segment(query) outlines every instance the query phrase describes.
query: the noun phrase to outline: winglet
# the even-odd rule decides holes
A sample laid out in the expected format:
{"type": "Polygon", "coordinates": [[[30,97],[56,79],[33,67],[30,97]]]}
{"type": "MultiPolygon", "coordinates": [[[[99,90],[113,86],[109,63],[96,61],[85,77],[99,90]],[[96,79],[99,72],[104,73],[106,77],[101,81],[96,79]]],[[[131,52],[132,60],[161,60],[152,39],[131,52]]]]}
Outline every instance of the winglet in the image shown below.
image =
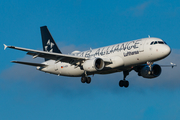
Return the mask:
{"type": "Polygon", "coordinates": [[[177,66],[177,65],[171,62],[170,63],[172,66],[172,68],[176,66],[177,66]]]}
{"type": "Polygon", "coordinates": [[[7,46],[8,45],[3,44],[4,46],[4,50],[6,50],[7,46]]]}

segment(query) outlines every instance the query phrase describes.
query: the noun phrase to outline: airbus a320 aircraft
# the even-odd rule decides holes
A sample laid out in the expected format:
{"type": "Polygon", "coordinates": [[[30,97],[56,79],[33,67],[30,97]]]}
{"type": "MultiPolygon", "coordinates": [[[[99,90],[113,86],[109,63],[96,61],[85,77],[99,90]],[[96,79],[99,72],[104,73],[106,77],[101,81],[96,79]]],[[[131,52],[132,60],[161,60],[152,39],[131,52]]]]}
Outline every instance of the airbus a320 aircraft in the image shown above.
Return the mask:
{"type": "MultiPolygon", "coordinates": [[[[162,39],[156,38],[145,38],[117,44],[109,46],[99,48],[95,49],[90,49],[86,51],[75,51],[70,54],[72,55],[63,54],[58,47],[48,29],[47,26],[40,27],[42,39],[43,47],[43,51],[23,48],[19,47],[11,46],[6,46],[4,43],[4,49],[9,48],[15,49],[27,52],[28,55],[32,55],[33,58],[40,57],[45,58],[45,62],[41,63],[33,63],[17,61],[11,61],[14,63],[18,63],[32,66],[36,66],[38,70],[48,73],[65,76],[76,77],[81,77],[81,82],[90,84],[91,80],[90,75],[99,74],[108,74],[118,72],[123,72],[124,78],[118,82],[120,87],[128,87],[129,83],[126,79],[127,75],[129,75],[129,72],[133,70],[137,72],[139,76],[146,78],[153,78],[158,77],[161,73],[161,66],[157,64],[153,64],[154,62],[162,59],[166,57],[170,54],[171,50],[169,46],[162,39]]],[[[175,63],[170,66],[175,66],[175,63]]]]}

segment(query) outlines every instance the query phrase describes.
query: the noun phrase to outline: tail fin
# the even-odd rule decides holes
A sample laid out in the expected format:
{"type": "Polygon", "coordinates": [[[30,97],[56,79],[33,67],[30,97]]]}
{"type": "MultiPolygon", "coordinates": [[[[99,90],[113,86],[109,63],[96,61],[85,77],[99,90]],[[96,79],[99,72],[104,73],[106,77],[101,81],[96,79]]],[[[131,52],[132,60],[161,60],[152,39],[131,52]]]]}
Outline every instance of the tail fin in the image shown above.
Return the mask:
{"type": "MultiPolygon", "coordinates": [[[[43,46],[43,50],[49,52],[53,52],[62,54],[62,53],[59,49],[52,36],[47,27],[48,26],[42,26],[41,28],[40,26],[42,40],[43,46]]],[[[48,59],[45,59],[46,62],[48,59]]]]}

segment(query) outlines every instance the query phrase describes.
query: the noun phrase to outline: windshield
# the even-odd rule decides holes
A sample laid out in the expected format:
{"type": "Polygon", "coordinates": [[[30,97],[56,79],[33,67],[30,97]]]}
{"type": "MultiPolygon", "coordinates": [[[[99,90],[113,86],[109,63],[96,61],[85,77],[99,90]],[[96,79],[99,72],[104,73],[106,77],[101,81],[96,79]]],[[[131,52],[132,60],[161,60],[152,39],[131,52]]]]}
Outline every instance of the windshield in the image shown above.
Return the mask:
{"type": "Polygon", "coordinates": [[[166,42],[162,41],[153,41],[149,44],[151,45],[160,44],[168,44],[166,42]]]}

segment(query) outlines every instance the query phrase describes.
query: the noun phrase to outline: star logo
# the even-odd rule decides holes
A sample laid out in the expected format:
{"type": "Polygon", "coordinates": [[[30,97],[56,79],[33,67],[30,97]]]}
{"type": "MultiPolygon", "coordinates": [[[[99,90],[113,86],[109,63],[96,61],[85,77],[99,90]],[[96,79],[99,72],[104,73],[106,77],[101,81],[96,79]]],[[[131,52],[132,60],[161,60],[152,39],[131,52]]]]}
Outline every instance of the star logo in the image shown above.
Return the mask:
{"type": "Polygon", "coordinates": [[[47,46],[45,46],[45,51],[48,52],[53,52],[53,49],[54,43],[50,42],[50,38],[47,43],[47,46]]]}

